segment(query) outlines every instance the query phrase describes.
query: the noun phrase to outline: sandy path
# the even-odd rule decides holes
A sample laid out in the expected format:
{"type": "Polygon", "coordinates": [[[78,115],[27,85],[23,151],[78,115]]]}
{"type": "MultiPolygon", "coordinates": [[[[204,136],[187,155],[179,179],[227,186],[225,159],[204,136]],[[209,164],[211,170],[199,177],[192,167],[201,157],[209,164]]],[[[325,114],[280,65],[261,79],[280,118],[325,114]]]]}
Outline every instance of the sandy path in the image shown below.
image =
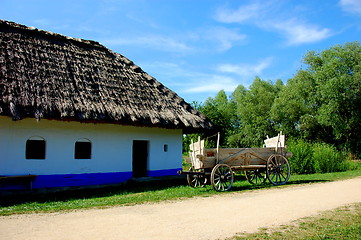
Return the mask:
{"type": "Polygon", "coordinates": [[[57,239],[79,240],[100,239],[160,240],[185,239],[217,239],[232,236],[238,232],[250,232],[255,231],[260,227],[268,227],[288,223],[293,220],[316,214],[321,211],[332,209],[344,205],[361,201],[361,177],[342,181],[282,188],[274,188],[249,192],[236,192],[219,196],[193,199],[155,204],[149,204],[102,209],[79,211],[64,213],[17,215],[4,217],[0,217],[0,239],[28,239],[46,240],[57,239]]]}

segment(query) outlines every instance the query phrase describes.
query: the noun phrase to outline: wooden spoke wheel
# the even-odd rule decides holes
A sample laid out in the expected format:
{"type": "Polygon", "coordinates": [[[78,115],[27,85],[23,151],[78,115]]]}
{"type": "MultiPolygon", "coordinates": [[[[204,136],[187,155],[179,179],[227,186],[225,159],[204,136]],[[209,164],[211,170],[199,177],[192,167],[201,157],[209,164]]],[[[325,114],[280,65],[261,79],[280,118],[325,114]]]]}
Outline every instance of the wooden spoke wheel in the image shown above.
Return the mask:
{"type": "Polygon", "coordinates": [[[288,160],[283,156],[279,154],[275,154],[273,155],[272,155],[268,158],[267,163],[266,174],[269,181],[274,185],[282,185],[286,183],[289,179],[290,175],[290,166],[288,160]]]}
{"type": "Polygon", "coordinates": [[[251,184],[263,184],[267,178],[266,177],[266,173],[265,169],[255,169],[257,170],[245,171],[246,180],[247,179],[251,184]]]}
{"type": "Polygon", "coordinates": [[[193,172],[195,173],[191,173],[187,174],[187,179],[188,185],[194,188],[199,187],[204,187],[207,182],[207,178],[206,178],[204,173],[204,169],[199,169],[195,170],[192,166],[189,170],[189,172],[193,172]]]}
{"type": "Polygon", "coordinates": [[[217,191],[229,191],[232,186],[234,179],[233,171],[232,170],[228,165],[224,164],[217,164],[213,169],[211,173],[211,183],[213,188],[217,191]]]}

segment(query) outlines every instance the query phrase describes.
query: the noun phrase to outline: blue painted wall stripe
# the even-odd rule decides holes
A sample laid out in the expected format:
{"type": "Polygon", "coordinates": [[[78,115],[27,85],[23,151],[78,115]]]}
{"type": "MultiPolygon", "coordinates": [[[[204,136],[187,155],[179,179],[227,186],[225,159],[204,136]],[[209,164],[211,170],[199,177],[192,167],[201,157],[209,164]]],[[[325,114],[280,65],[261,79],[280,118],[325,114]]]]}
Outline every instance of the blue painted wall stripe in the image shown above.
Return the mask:
{"type": "Polygon", "coordinates": [[[36,189],[42,188],[63,187],[86,186],[96,185],[100,185],[113,184],[120,183],[128,180],[132,178],[132,172],[116,172],[114,173],[97,173],[77,174],[45,175],[41,175],[37,176],[33,183],[33,188],[36,189]]]}
{"type": "MultiPolygon", "coordinates": [[[[115,184],[124,182],[132,178],[132,172],[113,172],[109,173],[96,173],[74,174],[67,174],[45,175],[40,175],[36,177],[32,184],[33,189],[49,188],[58,187],[70,187],[85,186],[100,185],[115,184]]],[[[182,169],[170,169],[162,170],[148,171],[148,176],[152,177],[177,175],[177,171],[182,169]]],[[[6,190],[15,189],[17,190],[26,189],[26,183],[19,184],[19,183],[10,184],[2,185],[0,183],[0,190],[6,190]]]]}
{"type": "Polygon", "coordinates": [[[176,169],[160,170],[148,171],[148,176],[151,177],[166,176],[170,176],[177,175],[177,171],[182,170],[182,168],[178,168],[176,169]]]}

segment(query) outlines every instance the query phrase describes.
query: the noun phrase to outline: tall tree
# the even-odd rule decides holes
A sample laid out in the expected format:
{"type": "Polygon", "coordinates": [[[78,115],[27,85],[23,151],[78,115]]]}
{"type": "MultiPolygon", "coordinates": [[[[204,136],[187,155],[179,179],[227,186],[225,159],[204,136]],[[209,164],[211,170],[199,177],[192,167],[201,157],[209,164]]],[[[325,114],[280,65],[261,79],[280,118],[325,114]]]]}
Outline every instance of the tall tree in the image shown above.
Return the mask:
{"type": "Polygon", "coordinates": [[[361,48],[359,42],[353,42],[342,45],[337,45],[320,52],[311,51],[306,54],[304,58],[304,62],[308,68],[299,70],[293,79],[290,79],[287,85],[283,90],[272,108],[272,116],[279,124],[286,128],[295,135],[300,135],[314,140],[316,139],[342,146],[347,148],[356,153],[361,153],[361,144],[360,142],[361,130],[361,48]],[[276,111],[279,109],[283,109],[283,111],[276,111]]]}
{"type": "Polygon", "coordinates": [[[235,103],[228,98],[224,90],[218,92],[215,98],[208,98],[203,105],[198,109],[210,119],[214,125],[215,132],[220,132],[221,136],[221,146],[226,146],[226,140],[232,131],[236,127],[236,107],[235,103]]]}
{"type": "Polygon", "coordinates": [[[248,90],[241,86],[238,87],[233,94],[233,98],[237,105],[237,110],[240,126],[237,133],[232,136],[228,141],[234,146],[258,146],[262,144],[262,140],[268,135],[272,135],[276,134],[273,121],[270,116],[270,110],[275,99],[278,95],[278,93],[283,86],[282,81],[278,80],[275,85],[269,81],[262,80],[257,76],[248,90]]]}
{"type": "Polygon", "coordinates": [[[296,137],[301,137],[301,128],[303,131],[302,137],[306,137],[320,131],[319,126],[314,116],[317,109],[315,105],[310,100],[315,94],[315,82],[309,72],[302,70],[300,70],[293,79],[289,79],[287,84],[280,92],[277,98],[276,97],[270,111],[271,118],[275,123],[276,130],[280,131],[282,130],[286,135],[296,137]]]}

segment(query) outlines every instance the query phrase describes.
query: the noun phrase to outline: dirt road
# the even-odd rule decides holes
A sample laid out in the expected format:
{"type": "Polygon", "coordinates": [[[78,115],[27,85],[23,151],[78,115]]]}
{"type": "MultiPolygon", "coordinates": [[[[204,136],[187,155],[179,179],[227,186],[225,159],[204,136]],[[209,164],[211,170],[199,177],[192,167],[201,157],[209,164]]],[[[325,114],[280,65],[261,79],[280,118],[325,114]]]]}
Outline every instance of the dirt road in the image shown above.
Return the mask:
{"type": "Polygon", "coordinates": [[[274,188],[249,192],[236,192],[220,196],[199,198],[177,201],[102,209],[67,212],[68,213],[35,214],[0,217],[0,239],[54,240],[62,239],[73,240],[108,239],[135,240],[139,239],[146,240],[211,239],[222,239],[232,236],[238,232],[253,232],[262,227],[271,227],[276,225],[285,224],[302,217],[314,215],[322,211],[332,209],[344,205],[361,201],[361,177],[335,182],[323,183],[282,188],[274,188]]]}

